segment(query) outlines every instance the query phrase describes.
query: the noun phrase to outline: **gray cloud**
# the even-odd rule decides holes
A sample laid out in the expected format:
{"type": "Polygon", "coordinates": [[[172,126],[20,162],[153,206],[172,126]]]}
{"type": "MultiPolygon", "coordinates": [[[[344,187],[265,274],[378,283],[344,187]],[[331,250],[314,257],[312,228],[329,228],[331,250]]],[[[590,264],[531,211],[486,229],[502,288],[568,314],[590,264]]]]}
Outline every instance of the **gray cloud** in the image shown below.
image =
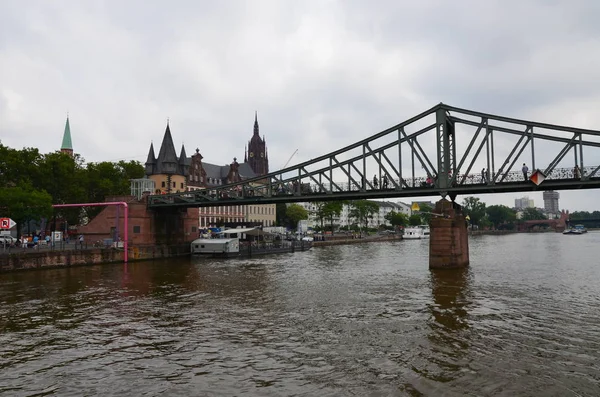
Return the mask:
{"type": "MultiPolygon", "coordinates": [[[[440,102],[497,114],[588,128],[599,128],[600,82],[600,30],[596,20],[600,7],[596,1],[548,2],[465,1],[458,3],[436,0],[417,2],[310,1],[302,2],[260,1],[199,2],[182,0],[171,4],[155,1],[4,1],[0,5],[0,140],[11,147],[38,146],[43,153],[58,149],[67,111],[70,115],[74,149],[89,161],[128,159],[145,160],[150,141],[160,142],[169,117],[176,146],[184,143],[189,154],[198,147],[207,161],[221,164],[243,156],[244,146],[251,137],[254,111],[258,110],[261,133],[266,135],[272,167],[281,167],[296,148],[295,162],[311,159],[357,141],[408,118],[440,102]]],[[[567,208],[596,209],[597,192],[566,192],[561,204],[567,208]]],[[[489,199],[512,205],[513,195],[500,195],[489,199]]]]}

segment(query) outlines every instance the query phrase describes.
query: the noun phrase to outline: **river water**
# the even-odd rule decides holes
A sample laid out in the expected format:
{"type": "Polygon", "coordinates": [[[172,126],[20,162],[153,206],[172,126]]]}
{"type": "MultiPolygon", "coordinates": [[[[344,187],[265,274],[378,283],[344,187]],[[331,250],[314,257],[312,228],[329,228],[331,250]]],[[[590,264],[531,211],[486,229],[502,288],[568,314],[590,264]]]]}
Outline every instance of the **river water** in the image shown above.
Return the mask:
{"type": "Polygon", "coordinates": [[[0,395],[117,396],[477,396],[600,396],[600,233],[592,232],[579,236],[555,234],[524,234],[470,237],[471,266],[467,270],[433,272],[428,269],[428,241],[405,241],[316,248],[311,251],[257,259],[220,261],[198,258],[0,274],[0,395]]]}

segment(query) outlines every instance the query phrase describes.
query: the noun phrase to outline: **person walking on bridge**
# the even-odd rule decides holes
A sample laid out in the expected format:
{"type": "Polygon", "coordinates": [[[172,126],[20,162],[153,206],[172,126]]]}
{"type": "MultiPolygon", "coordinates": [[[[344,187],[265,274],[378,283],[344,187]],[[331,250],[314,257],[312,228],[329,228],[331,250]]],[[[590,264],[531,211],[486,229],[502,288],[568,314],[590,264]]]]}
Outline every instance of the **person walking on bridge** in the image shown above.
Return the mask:
{"type": "Polygon", "coordinates": [[[487,179],[486,170],[484,167],[481,172],[481,179],[483,184],[486,184],[487,183],[487,179]]]}
{"type": "Polygon", "coordinates": [[[527,181],[528,179],[528,168],[526,164],[527,163],[523,163],[522,171],[523,173],[524,180],[527,181]]]}

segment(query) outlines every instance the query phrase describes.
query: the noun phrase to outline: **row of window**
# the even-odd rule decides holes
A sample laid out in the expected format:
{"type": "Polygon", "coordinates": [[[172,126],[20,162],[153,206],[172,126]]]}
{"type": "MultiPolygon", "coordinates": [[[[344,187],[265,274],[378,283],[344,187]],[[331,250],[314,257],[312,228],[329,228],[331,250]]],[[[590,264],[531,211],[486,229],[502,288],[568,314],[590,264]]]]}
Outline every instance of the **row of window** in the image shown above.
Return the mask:
{"type": "MultiPolygon", "coordinates": [[[[219,217],[199,217],[199,224],[200,228],[204,228],[214,226],[219,222],[235,222],[244,221],[244,217],[227,217],[223,218],[219,217]]],[[[276,221],[272,220],[248,219],[249,222],[261,222],[265,226],[274,226],[276,221]]]]}
{"type": "Polygon", "coordinates": [[[275,206],[245,206],[237,205],[235,206],[213,207],[200,207],[200,214],[246,214],[269,215],[275,215],[275,206]]]}
{"type": "MultiPolygon", "coordinates": [[[[162,181],[161,186],[162,188],[166,188],[167,187],[166,185],[166,181],[162,181]]],[[[172,182],[172,188],[176,188],[176,182],[172,182]]],[[[180,183],[180,188],[183,189],[184,187],[184,183],[180,183]]]]}
{"type": "MultiPolygon", "coordinates": [[[[219,178],[206,178],[209,185],[221,185],[223,184],[223,180],[219,178]]],[[[197,175],[189,175],[189,180],[193,182],[199,182],[203,183],[205,179],[201,176],[197,175]]]]}
{"type": "MultiPolygon", "coordinates": [[[[141,233],[141,226],[137,225],[134,225],[133,228],[133,232],[134,234],[138,234],[141,233]]],[[[191,228],[191,232],[194,233],[198,232],[197,231],[197,227],[196,226],[192,226],[191,228]]]]}

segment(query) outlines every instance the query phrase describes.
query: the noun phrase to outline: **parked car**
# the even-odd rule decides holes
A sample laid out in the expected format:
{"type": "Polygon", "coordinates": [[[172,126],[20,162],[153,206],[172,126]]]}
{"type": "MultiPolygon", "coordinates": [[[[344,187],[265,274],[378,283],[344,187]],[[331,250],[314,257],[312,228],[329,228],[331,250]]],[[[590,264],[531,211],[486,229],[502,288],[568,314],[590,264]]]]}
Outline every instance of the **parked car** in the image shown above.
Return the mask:
{"type": "Polygon", "coordinates": [[[0,235],[0,246],[14,246],[16,242],[16,239],[13,237],[9,235],[0,235]]]}

